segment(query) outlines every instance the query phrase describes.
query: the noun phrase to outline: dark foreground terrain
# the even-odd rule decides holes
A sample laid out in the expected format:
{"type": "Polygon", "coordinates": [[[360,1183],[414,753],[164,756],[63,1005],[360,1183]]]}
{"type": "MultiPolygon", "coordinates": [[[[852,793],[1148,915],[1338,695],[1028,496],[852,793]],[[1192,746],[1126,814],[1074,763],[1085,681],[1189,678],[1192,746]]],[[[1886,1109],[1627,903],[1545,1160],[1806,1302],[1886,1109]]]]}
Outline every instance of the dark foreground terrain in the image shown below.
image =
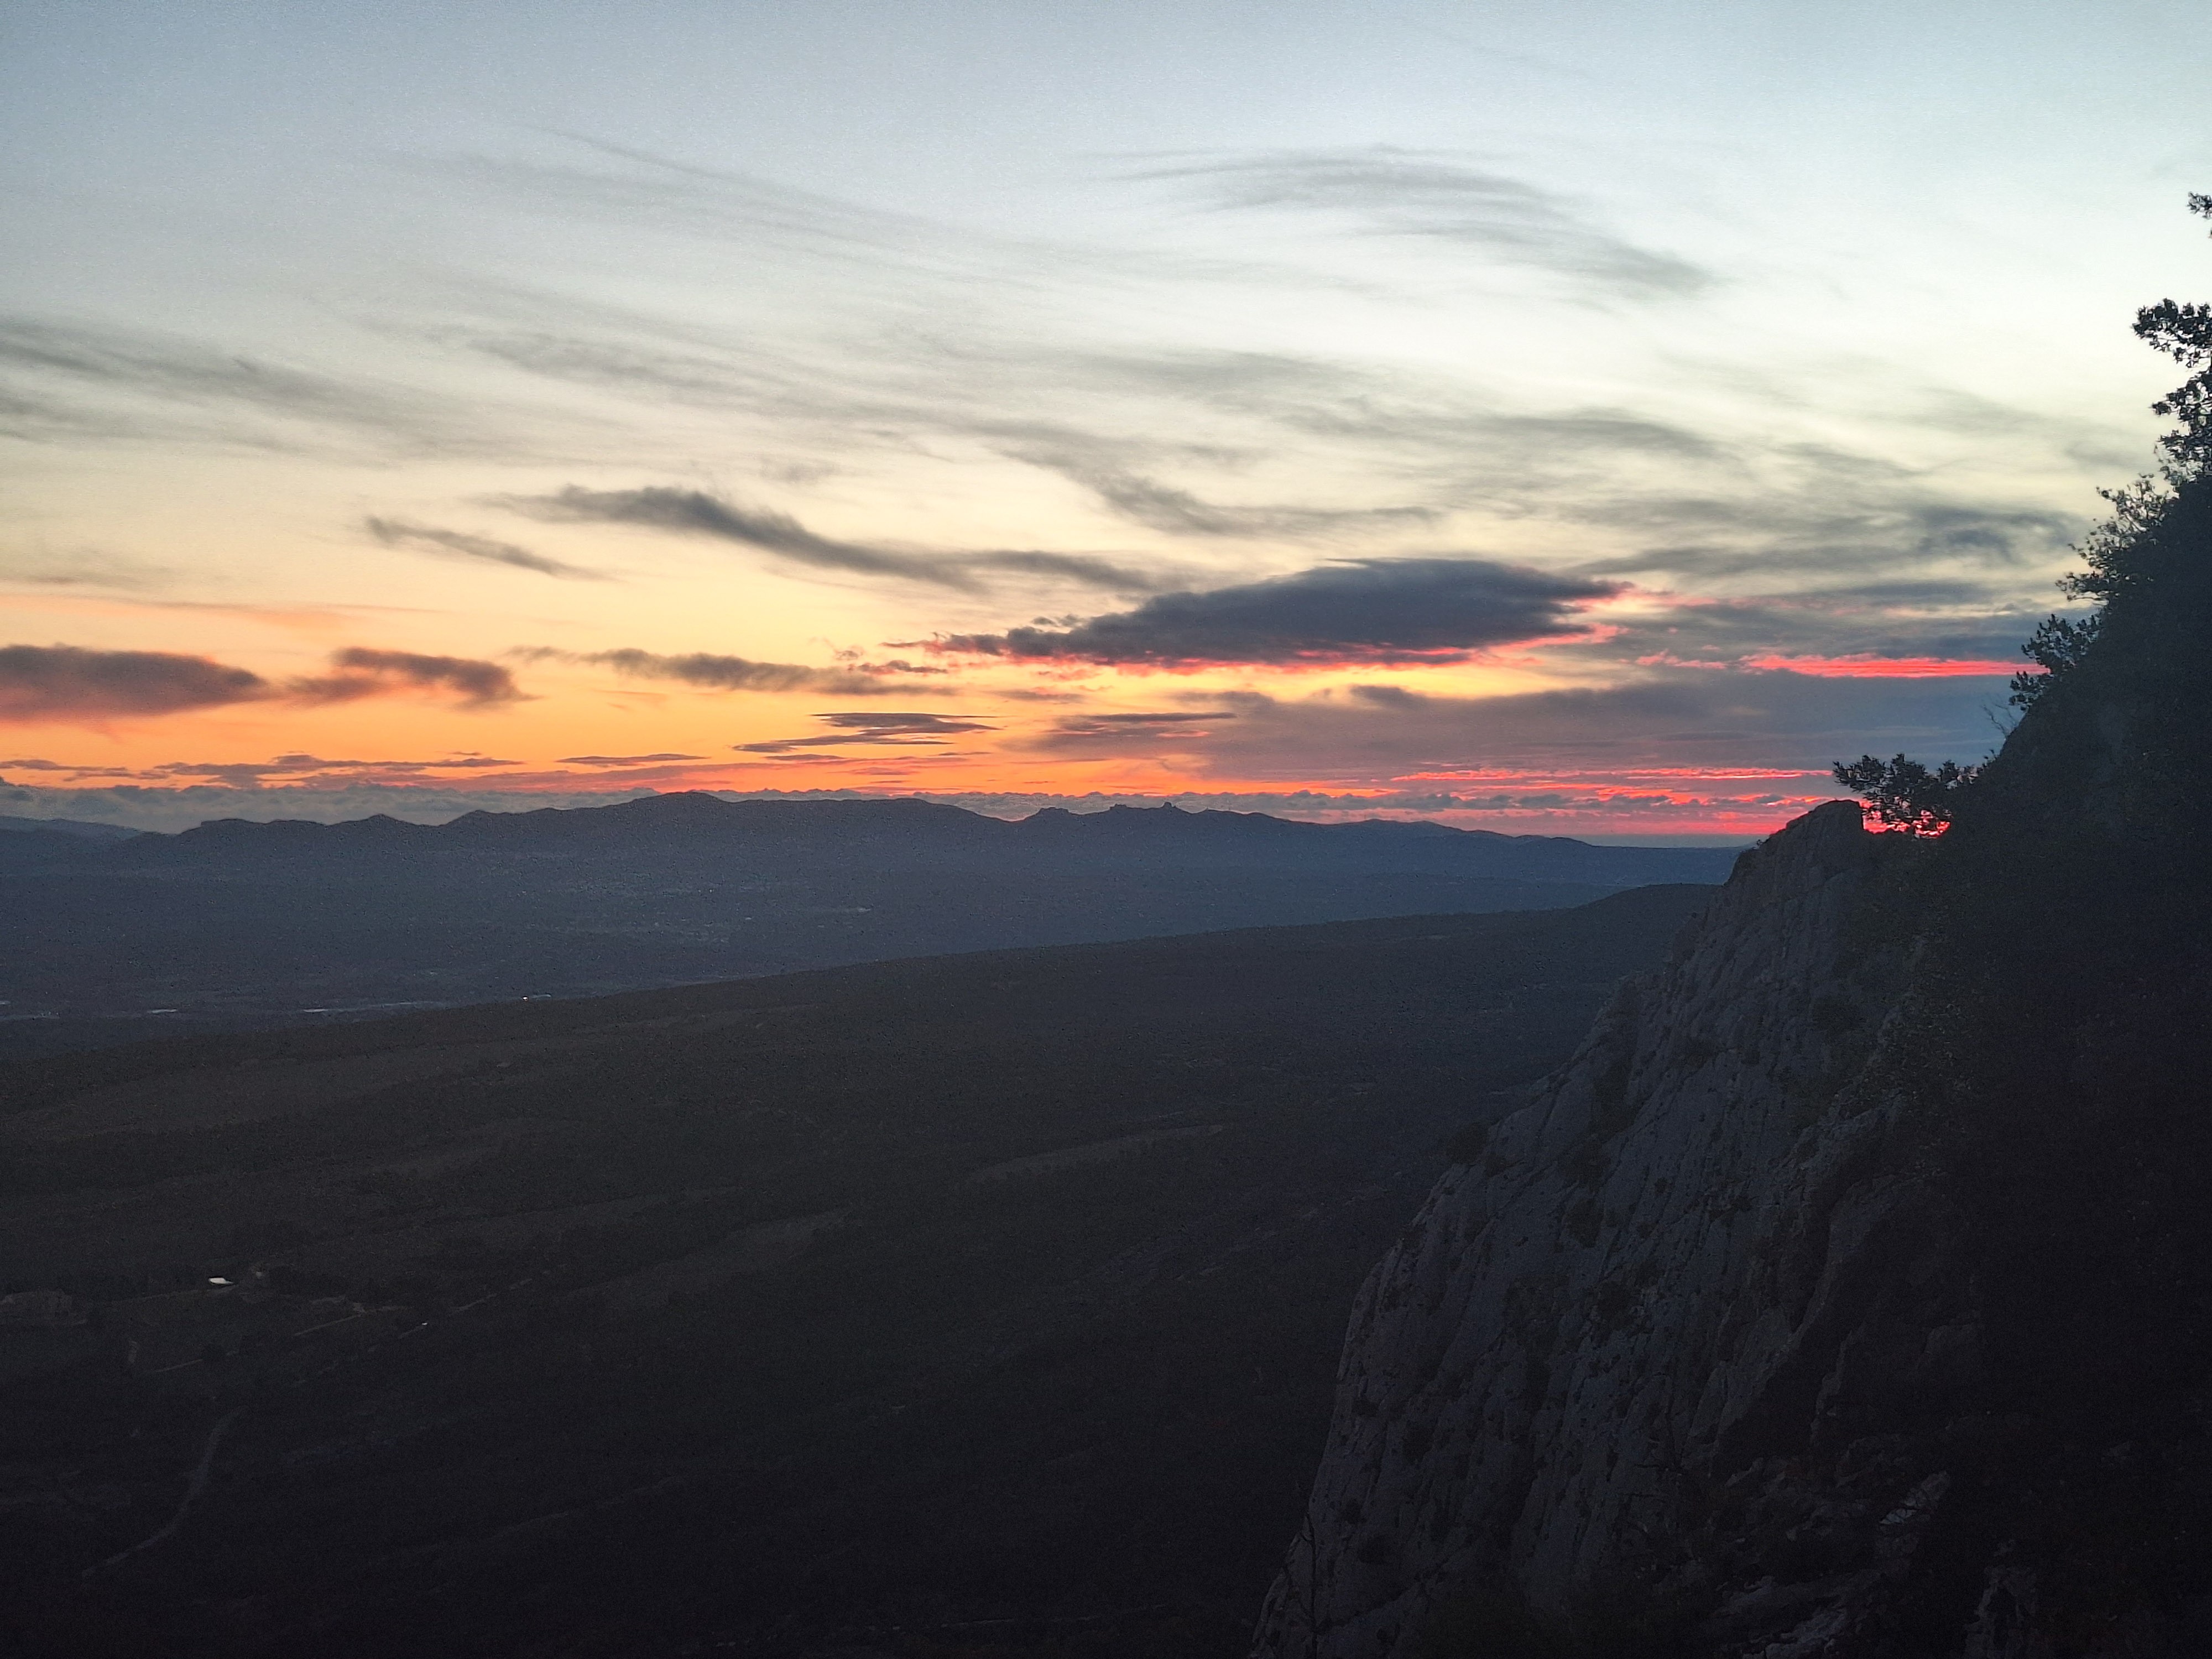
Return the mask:
{"type": "Polygon", "coordinates": [[[440,827],[379,817],[343,823],[215,822],[177,835],[119,836],[88,824],[0,833],[0,1059],[178,1033],[270,1027],[534,996],[577,997],[895,957],[1416,914],[1470,913],[1569,906],[1647,883],[1720,882],[1734,855],[1729,849],[1598,847],[1569,838],[1501,836],[1425,823],[1304,823],[1256,814],[1120,808],[1086,816],[1051,810],[1014,823],[919,799],[734,803],[697,793],[653,797],[604,808],[472,814],[440,827]]]}
{"type": "Polygon", "coordinates": [[[0,1553],[9,1564],[0,1647],[36,1654],[305,1656],[789,1653],[1227,1655],[1240,1651],[1319,1454],[1345,1317],[1358,1281],[1444,1164],[1444,1141],[1565,1056],[1617,977],[1656,958],[1711,889],[1660,886],[1552,912],[1372,921],[890,963],[580,1002],[490,1006],[313,1030],[215,1037],[57,1056],[0,1076],[0,1268],[20,1297],[0,1310],[0,1553]]]}

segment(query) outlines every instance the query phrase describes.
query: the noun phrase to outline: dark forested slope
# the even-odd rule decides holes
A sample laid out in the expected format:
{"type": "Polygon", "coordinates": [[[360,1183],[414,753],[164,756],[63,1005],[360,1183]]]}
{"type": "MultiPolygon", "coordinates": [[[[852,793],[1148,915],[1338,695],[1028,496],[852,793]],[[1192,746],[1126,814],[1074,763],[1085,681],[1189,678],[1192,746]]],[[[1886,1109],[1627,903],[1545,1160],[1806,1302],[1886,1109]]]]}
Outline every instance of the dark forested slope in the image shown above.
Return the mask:
{"type": "Polygon", "coordinates": [[[586,1001],[479,1006],[372,1023],[79,1052],[0,1071],[0,1273],[23,1297],[0,1322],[0,1554],[9,1565],[0,1647],[76,1656],[647,1655],[693,1651],[1225,1655],[1239,1649],[1319,1447],[1344,1318],[1358,1278],[1443,1164],[1443,1144],[1565,1054],[1619,975],[1650,963],[1713,890],[1675,885],[1533,914],[1423,917],[877,964],[586,1001]]]}

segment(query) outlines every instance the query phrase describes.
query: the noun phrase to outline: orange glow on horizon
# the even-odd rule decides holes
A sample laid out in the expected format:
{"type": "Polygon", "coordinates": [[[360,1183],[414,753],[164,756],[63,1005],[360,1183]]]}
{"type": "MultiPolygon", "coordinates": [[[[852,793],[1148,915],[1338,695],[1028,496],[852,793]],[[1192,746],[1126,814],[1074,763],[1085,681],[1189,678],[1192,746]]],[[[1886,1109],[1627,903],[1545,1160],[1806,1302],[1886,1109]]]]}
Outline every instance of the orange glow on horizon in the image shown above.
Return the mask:
{"type": "MultiPolygon", "coordinates": [[[[1316,684],[1316,665],[1171,674],[977,665],[956,678],[870,678],[812,650],[781,656],[799,689],[736,690],[670,677],[667,656],[641,677],[605,655],[539,648],[481,652],[471,659],[511,672],[520,695],[492,706],[470,703],[450,686],[392,680],[354,700],[319,704],[290,694],[355,647],[469,655],[461,619],[416,629],[356,611],[198,605],[190,643],[147,628],[164,608],[88,600],[78,614],[112,619],[101,649],[158,652],[196,646],[212,661],[250,664],[272,690],[233,703],[155,716],[15,724],[0,742],[0,778],[50,792],[40,811],[69,817],[66,792],[123,788],[207,817],[410,814],[452,817],[457,799],[500,811],[680,791],[969,797],[1009,813],[1047,799],[1172,799],[1312,818],[1384,815],[1516,833],[1741,839],[1761,836],[1826,799],[1826,768],[1749,763],[1668,763],[1664,736],[1607,738],[1625,751],[1613,766],[1569,759],[1590,746],[1562,733],[1564,752],[1493,726],[1486,702],[1508,711],[1533,692],[1603,693],[1605,679],[1573,658],[1349,672],[1316,684]],[[1415,743],[1478,754],[1499,744],[1534,757],[1509,763],[1402,767],[1415,743]]],[[[1942,678],[2010,672],[2008,665],[1977,660],[1768,654],[1734,666],[1747,691],[1771,672],[1847,679],[1942,678]]]]}

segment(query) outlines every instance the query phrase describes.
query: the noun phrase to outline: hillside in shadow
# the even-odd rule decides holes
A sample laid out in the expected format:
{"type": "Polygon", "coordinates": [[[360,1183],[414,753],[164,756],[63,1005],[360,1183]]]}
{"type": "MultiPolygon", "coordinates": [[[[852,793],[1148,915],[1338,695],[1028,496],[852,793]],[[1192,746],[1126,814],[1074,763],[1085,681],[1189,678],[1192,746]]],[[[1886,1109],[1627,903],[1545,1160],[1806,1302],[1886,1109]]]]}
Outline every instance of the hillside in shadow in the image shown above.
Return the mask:
{"type": "Polygon", "coordinates": [[[697,1651],[1223,1655],[1240,1650],[1322,1444],[1340,1333],[1358,1280],[1445,1164],[1445,1145],[1565,1056],[1620,975],[1654,962],[1711,889],[1671,885],[1537,913],[1421,917],[876,964],[584,1001],[492,1006],[316,1030],[210,1037],[59,1055],[0,1073],[0,1549],[15,1566],[13,1650],[77,1655],[630,1655],[697,1651]]]}

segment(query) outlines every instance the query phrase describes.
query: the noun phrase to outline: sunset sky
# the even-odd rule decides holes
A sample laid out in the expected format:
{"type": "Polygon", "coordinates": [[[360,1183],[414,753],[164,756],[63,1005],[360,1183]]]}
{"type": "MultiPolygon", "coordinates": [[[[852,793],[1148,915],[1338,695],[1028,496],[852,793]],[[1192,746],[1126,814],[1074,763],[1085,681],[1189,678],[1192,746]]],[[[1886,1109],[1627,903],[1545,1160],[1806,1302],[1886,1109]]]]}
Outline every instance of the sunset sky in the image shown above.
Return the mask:
{"type": "Polygon", "coordinates": [[[2212,185],[2212,39],[2199,4],[1122,0],[631,0],[631,3],[21,0],[0,12],[1,811],[178,827],[214,816],[445,817],[471,807],[576,804],[646,789],[919,792],[1002,812],[1094,794],[1324,815],[1384,811],[1492,829],[1630,840],[1756,836],[1834,791],[1827,763],[1868,750],[1976,759],[2000,738],[2006,678],[2106,487],[2150,466],[2154,398],[2180,376],[2129,335],[2136,305],[2212,294],[2212,252],[2183,198],[2212,185]]]}

